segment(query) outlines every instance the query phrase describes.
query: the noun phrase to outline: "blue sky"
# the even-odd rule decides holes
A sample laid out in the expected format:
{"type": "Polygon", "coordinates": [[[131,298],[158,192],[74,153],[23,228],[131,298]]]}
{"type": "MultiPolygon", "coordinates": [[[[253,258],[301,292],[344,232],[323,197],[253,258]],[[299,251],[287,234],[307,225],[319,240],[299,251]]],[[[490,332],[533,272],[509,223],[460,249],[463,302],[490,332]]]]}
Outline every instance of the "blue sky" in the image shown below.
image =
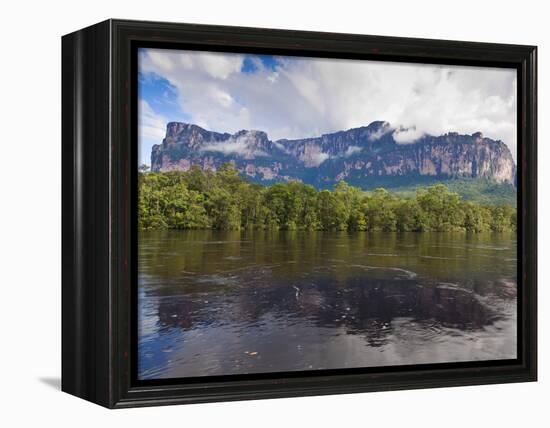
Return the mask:
{"type": "MultiPolygon", "coordinates": [[[[140,104],[139,112],[140,132],[139,164],[150,164],[150,154],[152,146],[161,142],[161,132],[166,123],[172,121],[193,122],[193,116],[182,109],[178,98],[179,94],[185,98],[185,93],[180,94],[177,87],[159,71],[147,71],[140,67],[138,73],[138,97],[140,104]]],[[[278,64],[276,57],[269,55],[242,55],[242,61],[239,72],[243,75],[258,73],[267,70],[275,72],[278,64]]],[[[148,50],[144,49],[140,53],[140,59],[148,55],[148,50]]],[[[238,94],[235,94],[235,100],[239,99],[238,94]]],[[[231,56],[233,54],[225,54],[231,56]]]]}
{"type": "Polygon", "coordinates": [[[309,137],[365,125],[376,120],[388,121],[395,129],[407,129],[395,135],[399,143],[411,143],[424,134],[440,135],[450,131],[470,134],[479,131],[491,138],[502,140],[509,146],[515,159],[516,151],[516,70],[328,59],[154,49],[140,49],[138,65],[139,72],[138,89],[139,162],[149,164],[152,145],[162,143],[167,122],[178,121],[193,123],[210,130],[233,133],[243,129],[257,129],[266,131],[271,139],[309,137]]]}
{"type": "Polygon", "coordinates": [[[251,73],[258,72],[260,68],[257,64],[257,60],[261,61],[262,65],[266,68],[271,70],[275,70],[277,65],[277,61],[275,57],[270,55],[245,55],[241,68],[241,72],[246,73],[251,73]]]}
{"type": "Polygon", "coordinates": [[[171,116],[185,121],[185,114],[179,107],[177,99],[178,92],[176,87],[171,84],[168,80],[158,75],[150,73],[146,74],[141,72],[138,75],[138,95],[141,100],[146,100],[149,104],[157,113],[166,117],[171,116]]]}

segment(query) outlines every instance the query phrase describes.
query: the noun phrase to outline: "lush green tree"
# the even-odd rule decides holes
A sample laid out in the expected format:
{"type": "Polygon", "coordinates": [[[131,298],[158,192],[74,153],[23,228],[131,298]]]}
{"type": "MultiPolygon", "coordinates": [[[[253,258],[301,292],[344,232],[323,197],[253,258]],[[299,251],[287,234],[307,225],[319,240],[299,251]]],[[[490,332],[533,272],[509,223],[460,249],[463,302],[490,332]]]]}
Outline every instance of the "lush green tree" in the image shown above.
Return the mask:
{"type": "Polygon", "coordinates": [[[500,232],[512,230],[515,230],[516,226],[517,216],[515,209],[509,205],[503,205],[491,208],[491,218],[492,216],[491,228],[493,231],[500,232]]]}
{"type": "Polygon", "coordinates": [[[186,182],[188,189],[205,194],[213,187],[214,177],[211,170],[203,171],[198,165],[193,165],[190,170],[185,173],[182,178],[186,182]]]}
{"type": "Polygon", "coordinates": [[[464,213],[464,227],[467,231],[476,232],[482,232],[490,230],[491,220],[491,213],[489,209],[483,206],[478,205],[470,202],[466,202],[462,204],[462,209],[464,213]]]}
{"type": "Polygon", "coordinates": [[[340,181],[334,188],[334,195],[341,201],[344,206],[344,214],[346,218],[347,228],[348,230],[359,231],[367,230],[367,219],[366,219],[363,207],[365,197],[364,192],[357,188],[350,185],[344,181],[340,181]]]}
{"type": "Polygon", "coordinates": [[[244,186],[240,189],[241,195],[241,226],[246,229],[262,227],[265,222],[265,213],[262,194],[263,186],[257,184],[244,186]]]}
{"type": "Polygon", "coordinates": [[[382,188],[367,193],[342,181],[331,190],[317,191],[314,187],[295,181],[265,186],[253,184],[242,178],[232,164],[225,164],[217,172],[203,171],[198,167],[193,167],[187,172],[148,172],[147,168],[139,168],[138,226],[142,229],[202,229],[209,228],[226,230],[248,228],[294,230],[331,230],[438,231],[465,230],[474,232],[493,231],[498,232],[517,230],[517,210],[510,205],[488,206],[462,200],[457,193],[452,192],[442,184],[418,190],[416,197],[398,197],[382,188]]]}
{"type": "Polygon", "coordinates": [[[456,230],[461,228],[464,220],[464,213],[461,207],[461,200],[458,193],[450,192],[446,186],[442,184],[437,184],[424,189],[418,190],[416,198],[420,206],[426,215],[426,222],[430,230],[439,231],[443,231],[456,230]]]}
{"type": "Polygon", "coordinates": [[[163,190],[163,184],[166,180],[162,175],[156,174],[140,174],[139,179],[139,189],[140,187],[138,206],[138,223],[140,228],[147,229],[163,229],[169,227],[166,221],[165,212],[166,199],[163,190]]]}
{"type": "Polygon", "coordinates": [[[396,227],[398,231],[413,231],[417,232],[426,230],[428,227],[426,214],[422,209],[417,201],[413,199],[406,199],[398,202],[395,209],[396,223],[396,227]]]}
{"type": "Polygon", "coordinates": [[[241,212],[234,195],[227,190],[222,188],[215,188],[209,193],[209,197],[206,203],[206,210],[212,222],[212,227],[215,229],[230,230],[238,230],[241,226],[241,212]]]}
{"type": "Polygon", "coordinates": [[[347,218],[345,204],[331,192],[327,190],[323,190],[318,194],[317,201],[317,207],[321,228],[324,230],[346,230],[347,218]]]}
{"type": "Polygon", "coordinates": [[[396,230],[396,219],[395,208],[398,200],[386,190],[382,188],[378,188],[371,194],[367,196],[364,204],[363,205],[363,211],[366,219],[368,230],[377,230],[392,231],[396,230]]]}
{"type": "Polygon", "coordinates": [[[317,191],[312,185],[301,185],[300,190],[300,197],[301,201],[299,219],[300,228],[306,230],[317,230],[321,228],[317,208],[317,191]]]}
{"type": "Polygon", "coordinates": [[[275,221],[276,225],[281,229],[290,230],[296,229],[299,212],[299,203],[298,195],[290,189],[288,184],[282,183],[278,183],[269,187],[264,194],[264,202],[273,215],[271,216],[275,221]]]}

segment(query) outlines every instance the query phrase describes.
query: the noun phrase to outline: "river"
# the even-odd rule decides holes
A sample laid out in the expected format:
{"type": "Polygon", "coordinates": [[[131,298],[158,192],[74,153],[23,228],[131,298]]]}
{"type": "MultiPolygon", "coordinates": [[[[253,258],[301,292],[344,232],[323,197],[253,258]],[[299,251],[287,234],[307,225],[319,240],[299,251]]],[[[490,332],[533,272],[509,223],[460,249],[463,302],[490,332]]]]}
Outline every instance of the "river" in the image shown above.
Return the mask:
{"type": "Polygon", "coordinates": [[[516,237],[514,233],[487,234],[445,233],[226,231],[140,231],[138,271],[138,378],[156,379],[256,373],[507,359],[517,358],[517,284],[516,237]]]}

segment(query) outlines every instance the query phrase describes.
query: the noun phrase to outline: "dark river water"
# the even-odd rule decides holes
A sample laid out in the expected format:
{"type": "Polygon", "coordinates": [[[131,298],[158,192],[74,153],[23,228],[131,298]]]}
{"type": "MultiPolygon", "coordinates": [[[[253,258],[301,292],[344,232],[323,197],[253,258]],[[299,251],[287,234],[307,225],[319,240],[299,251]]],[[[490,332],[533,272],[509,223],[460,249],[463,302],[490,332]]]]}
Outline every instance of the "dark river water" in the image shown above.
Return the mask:
{"type": "Polygon", "coordinates": [[[517,267],[515,234],[418,233],[276,232],[163,231],[139,233],[138,375],[140,379],[152,379],[305,370],[384,366],[425,363],[458,362],[516,358],[517,267]]]}

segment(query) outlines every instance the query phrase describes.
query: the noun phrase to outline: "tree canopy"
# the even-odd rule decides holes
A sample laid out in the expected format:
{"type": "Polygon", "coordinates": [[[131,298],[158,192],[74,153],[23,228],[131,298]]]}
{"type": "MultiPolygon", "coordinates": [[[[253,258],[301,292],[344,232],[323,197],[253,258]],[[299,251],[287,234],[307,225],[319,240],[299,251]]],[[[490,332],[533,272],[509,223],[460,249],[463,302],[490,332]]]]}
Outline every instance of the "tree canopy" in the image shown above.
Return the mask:
{"type": "Polygon", "coordinates": [[[147,172],[146,168],[139,168],[139,228],[144,229],[210,229],[233,230],[252,228],[285,230],[412,231],[466,231],[475,232],[516,230],[516,209],[509,205],[485,205],[463,200],[458,193],[453,192],[441,183],[419,189],[413,197],[400,197],[381,188],[368,193],[341,180],[332,190],[317,190],[312,186],[295,181],[264,186],[247,182],[229,163],[214,172],[194,167],[185,172],[147,172]]]}

